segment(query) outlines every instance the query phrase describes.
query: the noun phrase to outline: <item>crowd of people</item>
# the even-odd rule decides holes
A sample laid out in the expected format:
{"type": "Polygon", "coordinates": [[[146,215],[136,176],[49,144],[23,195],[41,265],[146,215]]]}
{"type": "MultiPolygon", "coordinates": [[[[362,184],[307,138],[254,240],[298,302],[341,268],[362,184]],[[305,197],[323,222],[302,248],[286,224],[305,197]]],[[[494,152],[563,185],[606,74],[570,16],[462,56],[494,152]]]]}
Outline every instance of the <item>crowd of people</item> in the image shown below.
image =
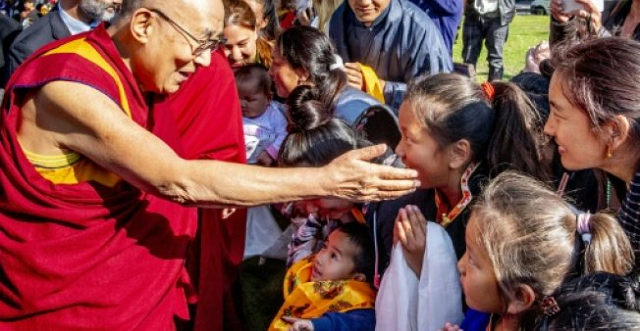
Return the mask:
{"type": "Polygon", "coordinates": [[[513,1],[369,0],[276,2],[272,0],[30,0],[1,2],[3,97],[0,119],[0,329],[21,330],[246,330],[631,330],[640,329],[640,274],[635,267],[640,254],[640,87],[640,0],[621,0],[609,9],[584,0],[568,11],[562,1],[551,1],[550,41],[529,50],[524,71],[506,82],[502,56],[514,10],[513,1]],[[253,240],[274,241],[252,232],[273,217],[284,221],[281,271],[260,277],[275,278],[283,287],[276,307],[260,307],[271,323],[248,322],[240,280],[245,248],[253,240]],[[484,39],[488,48],[489,80],[480,84],[472,74],[484,39]],[[461,24],[464,67],[452,62],[452,46],[461,24]]]}

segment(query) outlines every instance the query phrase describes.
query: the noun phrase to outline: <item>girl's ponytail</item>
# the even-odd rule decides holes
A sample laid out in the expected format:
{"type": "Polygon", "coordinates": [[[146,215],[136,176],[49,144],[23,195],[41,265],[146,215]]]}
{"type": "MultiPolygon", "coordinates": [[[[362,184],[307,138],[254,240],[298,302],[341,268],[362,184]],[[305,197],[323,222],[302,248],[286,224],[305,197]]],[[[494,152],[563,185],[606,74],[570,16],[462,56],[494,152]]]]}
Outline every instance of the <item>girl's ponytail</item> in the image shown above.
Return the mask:
{"type": "Polygon", "coordinates": [[[492,83],[495,94],[491,101],[492,106],[495,110],[495,122],[493,134],[489,144],[486,160],[492,175],[494,176],[503,171],[509,169],[520,171],[543,181],[549,178],[546,168],[540,165],[541,154],[540,149],[544,135],[542,131],[543,125],[542,120],[535,108],[524,92],[513,83],[505,82],[492,83]]]}
{"type": "Polygon", "coordinates": [[[634,264],[634,252],[626,235],[616,219],[612,216],[604,213],[598,213],[593,215],[589,215],[588,226],[591,238],[585,245],[583,256],[584,266],[583,274],[588,274],[599,271],[604,271],[620,275],[625,275],[632,271],[634,264]]]}

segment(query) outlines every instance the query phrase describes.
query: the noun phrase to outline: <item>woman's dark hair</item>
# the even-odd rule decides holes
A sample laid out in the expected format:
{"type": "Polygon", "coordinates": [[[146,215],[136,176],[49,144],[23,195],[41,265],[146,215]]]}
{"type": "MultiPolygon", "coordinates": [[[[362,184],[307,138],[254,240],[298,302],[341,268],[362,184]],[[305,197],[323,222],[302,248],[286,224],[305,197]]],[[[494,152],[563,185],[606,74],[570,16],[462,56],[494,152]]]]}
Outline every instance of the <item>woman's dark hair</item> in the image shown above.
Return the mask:
{"type": "MultiPolygon", "coordinates": [[[[224,22],[224,26],[239,26],[247,29],[254,30],[256,29],[256,18],[254,12],[248,4],[241,0],[224,0],[225,15],[224,22]]],[[[256,49],[257,57],[264,66],[269,67],[272,62],[271,49],[272,47],[270,42],[265,38],[263,34],[258,33],[258,37],[256,40],[256,49]]]]}
{"type": "Polygon", "coordinates": [[[287,117],[289,124],[288,128],[289,134],[281,146],[279,157],[279,165],[287,167],[292,166],[304,166],[319,167],[327,164],[345,152],[370,145],[367,141],[361,138],[346,122],[332,117],[324,104],[318,100],[320,93],[311,86],[301,85],[293,90],[287,101],[288,109],[287,117]]]}
{"type": "Polygon", "coordinates": [[[553,65],[555,69],[554,75],[560,80],[564,94],[572,105],[584,111],[589,117],[593,128],[599,130],[601,125],[612,120],[618,115],[626,117],[630,123],[629,134],[630,139],[635,147],[640,141],[640,85],[638,81],[640,77],[640,43],[631,39],[625,38],[612,37],[593,40],[556,50],[552,58],[553,65]]]}
{"type": "Polygon", "coordinates": [[[268,20],[266,27],[259,31],[264,38],[269,41],[274,41],[280,33],[280,27],[278,17],[276,13],[275,2],[274,0],[248,0],[251,1],[256,1],[262,4],[263,11],[262,12],[264,18],[268,20]]]}
{"type": "Polygon", "coordinates": [[[315,28],[306,26],[297,26],[285,30],[278,38],[274,49],[295,69],[302,69],[308,73],[309,77],[309,81],[318,91],[318,100],[331,109],[338,95],[347,84],[347,79],[346,74],[341,70],[335,67],[332,71],[330,68],[336,62],[335,53],[335,49],[329,37],[315,28]]]}
{"type": "Polygon", "coordinates": [[[236,84],[245,81],[254,80],[258,82],[258,85],[265,95],[271,96],[271,91],[272,81],[270,77],[266,68],[261,64],[254,63],[252,64],[245,65],[237,69],[234,73],[236,84]]]}
{"type": "Polygon", "coordinates": [[[481,86],[470,78],[457,74],[437,74],[432,76],[420,76],[410,83],[405,96],[405,102],[411,102],[413,111],[424,127],[438,142],[442,148],[462,139],[469,141],[471,148],[471,161],[484,161],[493,176],[507,169],[517,170],[543,180],[548,178],[547,169],[539,164],[543,139],[542,122],[534,106],[521,89],[511,82],[493,82],[491,88],[496,92],[491,102],[481,86]]]}
{"type": "Polygon", "coordinates": [[[369,228],[366,225],[355,222],[349,222],[342,225],[335,230],[344,233],[351,243],[358,247],[360,251],[354,258],[355,270],[357,272],[363,273],[366,277],[366,281],[373,284],[374,274],[375,253],[374,246],[374,241],[369,228]]]}
{"type": "Polygon", "coordinates": [[[626,277],[608,273],[596,273],[572,280],[560,286],[553,295],[560,309],[559,312],[549,317],[542,316],[538,318],[536,330],[542,331],[561,330],[608,330],[617,331],[636,330],[640,329],[640,280],[637,274],[626,277]]]}

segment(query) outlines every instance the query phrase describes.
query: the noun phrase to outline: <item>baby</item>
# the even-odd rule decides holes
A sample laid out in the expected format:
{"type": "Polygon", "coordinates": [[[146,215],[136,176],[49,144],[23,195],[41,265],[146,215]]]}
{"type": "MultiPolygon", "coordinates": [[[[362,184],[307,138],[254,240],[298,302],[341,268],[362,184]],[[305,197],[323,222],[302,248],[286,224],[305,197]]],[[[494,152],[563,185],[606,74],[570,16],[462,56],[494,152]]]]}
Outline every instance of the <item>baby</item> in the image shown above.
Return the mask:
{"type": "Polygon", "coordinates": [[[249,64],[238,69],[235,73],[236,82],[243,115],[243,124],[246,150],[248,163],[269,166],[273,165],[278,156],[279,149],[287,134],[287,121],[282,110],[282,105],[271,99],[271,80],[266,69],[261,64],[249,64]]]}
{"type": "Polygon", "coordinates": [[[374,306],[376,294],[369,282],[373,276],[374,269],[373,240],[366,225],[355,222],[351,222],[342,225],[330,234],[322,250],[315,255],[297,262],[287,272],[284,283],[285,302],[271,324],[269,330],[333,330],[337,325],[357,323],[360,330],[373,330],[375,326],[375,317],[374,306]]]}

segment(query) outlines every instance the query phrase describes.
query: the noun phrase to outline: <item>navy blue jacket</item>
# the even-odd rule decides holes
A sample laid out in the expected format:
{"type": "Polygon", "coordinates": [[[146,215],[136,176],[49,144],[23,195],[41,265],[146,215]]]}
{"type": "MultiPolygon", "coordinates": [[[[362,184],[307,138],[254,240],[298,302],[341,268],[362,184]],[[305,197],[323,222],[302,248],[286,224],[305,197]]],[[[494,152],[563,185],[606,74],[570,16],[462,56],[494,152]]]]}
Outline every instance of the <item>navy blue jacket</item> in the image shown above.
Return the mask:
{"type": "Polygon", "coordinates": [[[451,55],[456,35],[463,11],[463,0],[410,0],[420,8],[425,11],[432,20],[435,25],[440,31],[444,41],[451,55]]]}
{"type": "Polygon", "coordinates": [[[57,6],[49,12],[49,13],[38,20],[18,35],[14,41],[9,51],[7,72],[10,76],[26,58],[39,48],[51,42],[62,39],[71,35],[71,33],[60,16],[59,10],[59,6],[57,6]]]}
{"type": "Polygon", "coordinates": [[[322,317],[311,320],[315,331],[375,331],[375,309],[356,309],[343,313],[325,313],[322,317]]]}
{"type": "Polygon", "coordinates": [[[426,13],[409,1],[403,0],[391,0],[389,5],[381,15],[368,27],[358,21],[353,12],[346,1],[336,9],[330,20],[329,35],[336,45],[338,54],[342,57],[345,62],[359,62],[373,68],[379,78],[386,81],[384,92],[385,102],[393,108],[398,109],[402,101],[407,83],[420,74],[429,73],[451,72],[453,68],[451,56],[443,41],[441,34],[426,13]]]}

